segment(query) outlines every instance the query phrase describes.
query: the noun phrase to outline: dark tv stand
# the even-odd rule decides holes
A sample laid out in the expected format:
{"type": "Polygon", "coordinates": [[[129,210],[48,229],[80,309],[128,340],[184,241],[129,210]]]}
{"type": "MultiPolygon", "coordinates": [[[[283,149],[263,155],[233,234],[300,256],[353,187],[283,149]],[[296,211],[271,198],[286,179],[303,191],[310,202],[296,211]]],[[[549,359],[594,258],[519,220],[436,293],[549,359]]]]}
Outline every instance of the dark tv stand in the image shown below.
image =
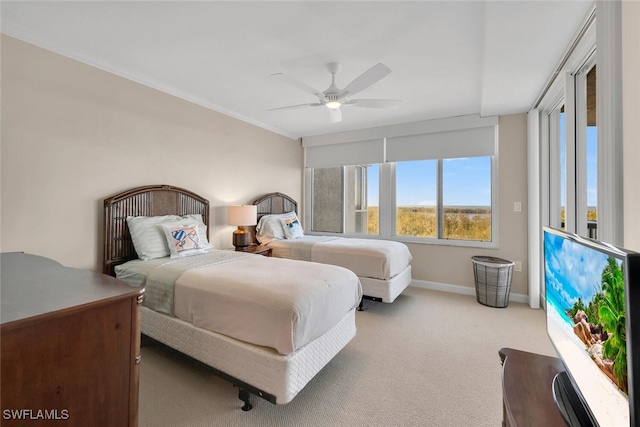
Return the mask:
{"type": "Polygon", "coordinates": [[[567,373],[564,371],[557,374],[553,381],[553,389],[554,399],[560,411],[570,426],[589,427],[596,427],[596,423],[580,399],[567,373]]]}
{"type": "Polygon", "coordinates": [[[567,427],[566,423],[554,400],[552,389],[553,380],[557,374],[564,371],[564,367],[560,359],[552,357],[506,348],[501,348],[499,353],[503,366],[502,384],[503,388],[503,426],[508,427],[528,426],[553,427],[567,427]]]}

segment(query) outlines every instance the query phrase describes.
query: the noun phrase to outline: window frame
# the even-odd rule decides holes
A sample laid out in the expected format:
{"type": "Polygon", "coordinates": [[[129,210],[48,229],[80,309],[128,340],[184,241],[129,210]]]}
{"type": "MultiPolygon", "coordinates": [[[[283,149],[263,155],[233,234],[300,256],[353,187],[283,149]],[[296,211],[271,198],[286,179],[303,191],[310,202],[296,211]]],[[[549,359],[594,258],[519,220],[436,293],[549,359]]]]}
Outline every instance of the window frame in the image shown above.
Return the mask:
{"type": "Polygon", "coordinates": [[[495,249],[499,248],[499,185],[498,116],[468,115],[385,126],[367,129],[306,137],[301,140],[304,151],[303,194],[303,220],[307,234],[395,240],[407,243],[428,244],[495,249]],[[396,202],[395,161],[401,161],[475,157],[491,157],[491,241],[483,241],[403,236],[396,235],[396,202]],[[313,218],[313,168],[319,168],[374,163],[379,164],[379,234],[324,232],[314,232],[310,230],[313,218]]]}
{"type": "MultiPolygon", "coordinates": [[[[322,232],[309,230],[304,232],[309,235],[323,235],[392,240],[405,243],[441,245],[464,247],[485,248],[495,249],[499,247],[498,238],[498,210],[498,153],[491,156],[485,156],[491,158],[491,241],[484,241],[443,238],[444,211],[442,203],[443,199],[443,163],[444,159],[437,159],[437,212],[438,218],[437,237],[400,236],[396,234],[396,162],[379,163],[379,180],[378,184],[379,200],[378,212],[379,216],[378,234],[343,232],[322,232]]],[[[313,168],[305,168],[305,224],[313,224],[313,168]]],[[[347,180],[343,180],[343,194],[346,194],[347,180]]],[[[346,210],[345,203],[342,208],[346,210]]],[[[347,213],[343,211],[343,217],[347,213]]],[[[345,166],[342,171],[345,173],[345,166]]]]}

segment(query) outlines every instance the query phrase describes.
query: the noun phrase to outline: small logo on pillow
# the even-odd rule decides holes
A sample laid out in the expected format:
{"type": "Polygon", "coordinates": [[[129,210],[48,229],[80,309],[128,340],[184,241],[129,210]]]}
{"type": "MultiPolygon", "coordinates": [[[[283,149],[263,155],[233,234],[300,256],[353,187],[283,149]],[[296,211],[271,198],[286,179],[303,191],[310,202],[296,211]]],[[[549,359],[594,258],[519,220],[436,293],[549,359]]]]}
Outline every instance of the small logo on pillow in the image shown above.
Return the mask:
{"type": "Polygon", "coordinates": [[[179,252],[186,250],[193,249],[200,249],[200,242],[196,227],[176,227],[170,229],[170,233],[173,238],[173,242],[175,246],[176,251],[179,252]]]}
{"type": "Polygon", "coordinates": [[[284,219],[285,233],[287,238],[298,238],[303,237],[304,233],[302,228],[297,218],[298,217],[290,219],[284,219]]]}

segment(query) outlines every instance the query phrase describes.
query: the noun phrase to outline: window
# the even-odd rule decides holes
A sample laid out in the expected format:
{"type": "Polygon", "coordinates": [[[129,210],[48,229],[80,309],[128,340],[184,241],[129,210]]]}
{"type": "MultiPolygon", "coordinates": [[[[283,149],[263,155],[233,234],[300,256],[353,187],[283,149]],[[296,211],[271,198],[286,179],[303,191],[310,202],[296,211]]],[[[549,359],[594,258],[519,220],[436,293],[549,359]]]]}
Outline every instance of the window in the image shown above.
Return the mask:
{"type": "Polygon", "coordinates": [[[437,237],[437,192],[438,184],[437,163],[436,159],[410,162],[400,162],[396,164],[396,236],[437,237]]]}
{"type": "Polygon", "coordinates": [[[343,207],[344,195],[344,176],[342,167],[334,167],[332,168],[319,168],[313,169],[313,191],[312,195],[313,199],[312,203],[313,213],[312,231],[323,232],[331,232],[342,233],[344,229],[343,224],[344,211],[343,207]]]}
{"type": "Polygon", "coordinates": [[[595,84],[595,54],[576,72],[567,72],[564,77],[562,98],[549,113],[548,127],[549,131],[549,173],[550,177],[549,198],[549,225],[558,228],[597,239],[597,132],[595,108],[596,97],[595,84]]]}
{"type": "Polygon", "coordinates": [[[559,105],[549,113],[549,130],[550,136],[549,140],[550,148],[549,162],[550,178],[549,182],[550,188],[550,220],[549,224],[554,227],[565,230],[566,213],[567,205],[567,194],[566,190],[567,178],[567,162],[565,112],[564,99],[562,99],[559,105]]]}
{"type": "Polygon", "coordinates": [[[443,214],[444,218],[442,230],[443,238],[449,239],[491,241],[491,157],[475,157],[461,159],[445,159],[442,166],[443,192],[443,214]]]}
{"type": "Polygon", "coordinates": [[[586,189],[587,211],[587,226],[588,236],[597,240],[597,221],[598,217],[597,210],[597,133],[596,110],[596,64],[587,72],[586,82],[586,97],[583,101],[586,107],[586,189]]]}
{"type": "Polygon", "coordinates": [[[415,161],[411,162],[400,162],[396,164],[396,235],[461,240],[491,241],[491,157],[473,157],[470,158],[415,161]]]}
{"type": "Polygon", "coordinates": [[[496,218],[493,210],[496,200],[494,176],[496,167],[495,152],[497,129],[497,117],[483,118],[476,116],[465,117],[390,126],[363,131],[363,140],[356,139],[357,133],[334,134],[318,139],[314,137],[304,141],[306,174],[305,222],[310,225],[309,234],[337,233],[347,235],[370,236],[419,243],[444,243],[454,245],[485,247],[495,247],[496,218]]]}
{"type": "Polygon", "coordinates": [[[312,169],[312,203],[313,217],[311,230],[315,232],[347,233],[360,234],[378,234],[378,164],[373,165],[357,165],[338,167],[312,169]]]}

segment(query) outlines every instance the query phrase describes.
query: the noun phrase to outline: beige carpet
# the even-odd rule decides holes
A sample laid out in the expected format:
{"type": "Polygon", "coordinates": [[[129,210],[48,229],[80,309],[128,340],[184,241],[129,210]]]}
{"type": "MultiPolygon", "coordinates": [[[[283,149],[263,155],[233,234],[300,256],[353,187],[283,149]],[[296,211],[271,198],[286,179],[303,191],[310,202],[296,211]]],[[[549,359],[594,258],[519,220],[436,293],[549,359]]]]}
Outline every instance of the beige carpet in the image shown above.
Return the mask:
{"type": "Polygon", "coordinates": [[[275,405],[252,396],[253,410],[242,412],[237,389],[214,375],[204,366],[154,342],[143,345],[140,384],[139,426],[144,427],[181,426],[338,426],[500,426],[502,420],[501,391],[501,367],[497,350],[504,346],[550,355],[555,353],[546,335],[544,311],[530,309],[526,304],[512,303],[502,309],[487,307],[477,303],[474,297],[409,287],[392,305],[365,301],[365,311],[356,313],[358,334],[288,405],[275,405]]]}

